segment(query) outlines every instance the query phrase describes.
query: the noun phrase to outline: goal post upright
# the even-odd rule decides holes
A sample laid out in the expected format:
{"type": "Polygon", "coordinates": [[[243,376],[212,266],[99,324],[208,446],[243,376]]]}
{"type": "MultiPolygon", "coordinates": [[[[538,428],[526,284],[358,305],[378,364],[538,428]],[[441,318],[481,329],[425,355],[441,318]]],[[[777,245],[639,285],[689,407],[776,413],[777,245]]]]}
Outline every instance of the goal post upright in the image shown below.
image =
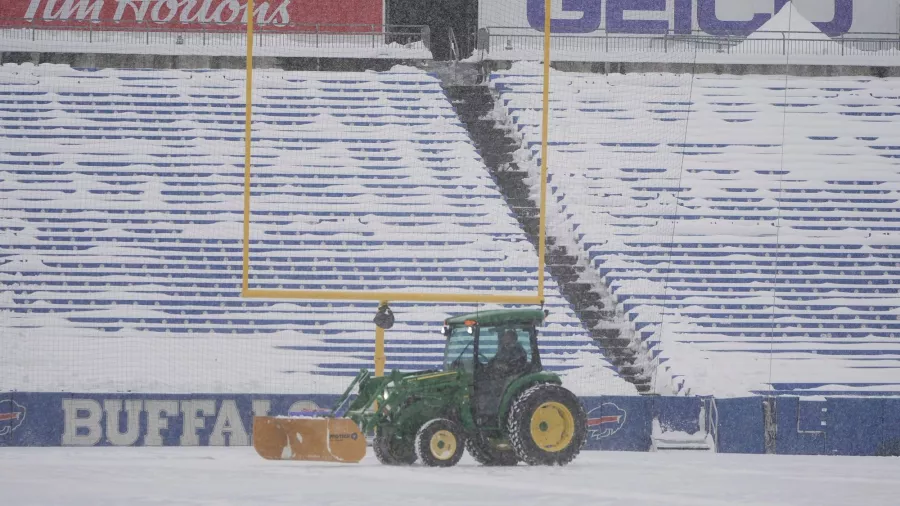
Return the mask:
{"type": "Polygon", "coordinates": [[[246,86],[244,168],[243,223],[242,296],[247,297],[249,292],[249,260],[250,232],[251,166],[252,126],[251,122],[252,116],[253,70],[253,46],[254,18],[253,13],[255,9],[254,0],[247,0],[247,43],[246,66],[246,86]]]}
{"type": "Polygon", "coordinates": [[[551,0],[545,0],[544,11],[543,68],[542,113],[542,136],[540,178],[539,215],[538,250],[539,263],[538,276],[538,295],[542,300],[544,295],[546,236],[546,201],[548,170],[549,107],[550,68],[551,16],[551,0]]]}

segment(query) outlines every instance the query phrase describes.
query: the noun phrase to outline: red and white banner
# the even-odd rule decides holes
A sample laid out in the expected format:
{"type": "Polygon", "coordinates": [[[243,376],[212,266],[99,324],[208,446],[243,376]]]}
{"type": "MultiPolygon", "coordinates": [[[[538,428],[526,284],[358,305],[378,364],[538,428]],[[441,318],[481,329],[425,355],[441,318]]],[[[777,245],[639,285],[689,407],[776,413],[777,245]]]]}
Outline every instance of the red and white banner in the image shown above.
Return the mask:
{"type": "MultiPolygon", "coordinates": [[[[219,31],[243,31],[248,19],[247,0],[0,0],[0,23],[5,27],[30,27],[34,26],[79,27],[90,24],[102,29],[124,29],[138,25],[148,25],[161,30],[208,29],[219,31]]],[[[316,25],[361,25],[354,27],[345,27],[334,31],[370,31],[373,24],[378,30],[383,23],[383,0],[256,0],[254,8],[254,20],[258,24],[289,31],[291,27],[305,31],[316,25]]]]}

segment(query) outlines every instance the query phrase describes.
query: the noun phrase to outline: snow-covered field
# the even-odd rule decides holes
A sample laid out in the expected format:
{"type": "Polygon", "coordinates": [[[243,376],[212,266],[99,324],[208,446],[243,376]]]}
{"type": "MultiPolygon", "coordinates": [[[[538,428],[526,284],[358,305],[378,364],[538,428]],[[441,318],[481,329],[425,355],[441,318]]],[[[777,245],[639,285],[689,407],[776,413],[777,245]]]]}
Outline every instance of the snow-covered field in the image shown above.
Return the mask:
{"type": "MultiPolygon", "coordinates": [[[[900,270],[900,220],[897,216],[900,193],[899,133],[900,79],[651,74],[607,75],[553,72],[551,86],[550,233],[565,239],[609,288],[624,327],[631,332],[657,374],[658,389],[723,396],[769,391],[806,394],[895,392],[900,390],[900,270]]],[[[540,145],[541,66],[521,63],[491,78],[502,100],[498,112],[523,139],[522,162],[536,172],[540,145]]]]}
{"type": "MultiPolygon", "coordinates": [[[[0,71],[0,293],[0,384],[5,391],[38,391],[192,393],[340,393],[359,368],[372,367],[375,305],[324,301],[254,300],[240,298],[243,203],[244,72],[236,71],[75,70],[65,66],[4,65],[0,71]]],[[[255,78],[251,266],[251,288],[419,292],[535,294],[537,254],[510,212],[435,77],[412,68],[398,67],[387,73],[334,73],[259,71],[255,78]]],[[[550,278],[547,287],[547,308],[552,314],[541,335],[546,367],[566,374],[571,388],[583,395],[636,392],[615,374],[550,278]]],[[[448,314],[486,309],[486,305],[418,305],[395,303],[398,324],[387,335],[387,369],[417,370],[438,366],[443,359],[442,321],[448,314]]]]}
{"type": "Polygon", "coordinates": [[[466,456],[457,467],[446,469],[382,466],[370,455],[359,465],[264,461],[246,448],[7,448],[0,452],[0,488],[4,502],[23,506],[57,504],[72,506],[134,505],[346,505],[395,506],[399,505],[496,506],[551,505],[720,506],[895,506],[900,492],[900,458],[824,457],[675,453],[586,452],[566,468],[483,468],[466,456]]]}

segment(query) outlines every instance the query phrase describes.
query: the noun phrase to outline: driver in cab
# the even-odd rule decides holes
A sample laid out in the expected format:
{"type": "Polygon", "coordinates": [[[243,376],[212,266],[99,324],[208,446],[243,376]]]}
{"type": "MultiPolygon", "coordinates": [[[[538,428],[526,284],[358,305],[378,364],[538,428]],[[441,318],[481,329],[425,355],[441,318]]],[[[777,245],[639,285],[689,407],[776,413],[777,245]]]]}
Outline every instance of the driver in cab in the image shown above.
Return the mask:
{"type": "Polygon", "coordinates": [[[527,353],[518,340],[518,335],[514,329],[507,329],[500,334],[497,353],[488,363],[489,374],[494,377],[498,378],[507,377],[518,374],[525,371],[528,366],[528,362],[527,353]]]}

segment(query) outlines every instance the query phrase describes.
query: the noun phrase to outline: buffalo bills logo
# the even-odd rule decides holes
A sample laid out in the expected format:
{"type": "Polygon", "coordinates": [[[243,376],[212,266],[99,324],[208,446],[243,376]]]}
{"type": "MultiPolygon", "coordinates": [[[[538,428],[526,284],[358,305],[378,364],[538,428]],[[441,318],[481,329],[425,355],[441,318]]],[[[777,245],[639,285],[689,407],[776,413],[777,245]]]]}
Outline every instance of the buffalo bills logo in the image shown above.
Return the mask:
{"type": "Polygon", "coordinates": [[[0,437],[9,435],[14,431],[19,428],[24,421],[26,415],[26,411],[25,407],[12,400],[6,399],[0,401],[0,437]]]}
{"type": "Polygon", "coordinates": [[[609,437],[619,431],[626,424],[627,415],[626,411],[620,408],[615,403],[604,403],[588,412],[587,428],[590,438],[597,440],[609,437]]]}

